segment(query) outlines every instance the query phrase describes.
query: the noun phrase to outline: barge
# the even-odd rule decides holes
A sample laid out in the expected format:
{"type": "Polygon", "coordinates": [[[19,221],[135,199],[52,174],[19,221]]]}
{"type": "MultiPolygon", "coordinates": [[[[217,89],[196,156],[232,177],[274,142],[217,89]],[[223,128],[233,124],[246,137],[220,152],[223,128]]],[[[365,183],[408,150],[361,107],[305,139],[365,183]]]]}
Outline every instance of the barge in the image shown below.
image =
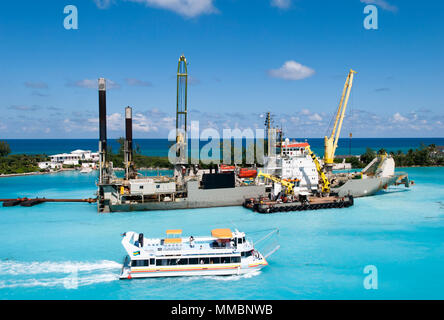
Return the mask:
{"type": "Polygon", "coordinates": [[[332,196],[320,197],[316,196],[310,197],[307,195],[300,194],[297,199],[291,199],[291,197],[275,200],[271,200],[267,198],[254,198],[248,199],[244,202],[243,206],[256,212],[266,214],[280,212],[297,211],[314,210],[336,208],[346,208],[354,205],[353,196],[343,196],[345,197],[332,196]]]}

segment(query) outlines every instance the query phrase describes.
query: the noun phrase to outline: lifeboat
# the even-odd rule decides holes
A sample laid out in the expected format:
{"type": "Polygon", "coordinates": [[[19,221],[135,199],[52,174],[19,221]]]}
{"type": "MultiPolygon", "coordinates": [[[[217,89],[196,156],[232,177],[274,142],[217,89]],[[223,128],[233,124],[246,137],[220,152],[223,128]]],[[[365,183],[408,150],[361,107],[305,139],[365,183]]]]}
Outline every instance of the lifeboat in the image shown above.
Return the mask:
{"type": "Polygon", "coordinates": [[[257,170],[255,169],[241,168],[239,172],[239,177],[242,178],[255,178],[257,175],[257,170]]]}

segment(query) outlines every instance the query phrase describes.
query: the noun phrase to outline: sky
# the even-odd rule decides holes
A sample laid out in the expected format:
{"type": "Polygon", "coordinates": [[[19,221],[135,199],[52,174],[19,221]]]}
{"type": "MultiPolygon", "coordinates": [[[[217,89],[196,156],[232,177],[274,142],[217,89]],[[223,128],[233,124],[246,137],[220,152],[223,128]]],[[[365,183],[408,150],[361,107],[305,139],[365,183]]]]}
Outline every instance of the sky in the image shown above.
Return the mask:
{"type": "Polygon", "coordinates": [[[213,128],[221,132],[223,128],[263,128],[264,112],[271,112],[276,126],[282,127],[288,137],[321,138],[330,133],[332,117],[336,111],[349,69],[356,71],[341,136],[346,137],[351,131],[354,137],[444,137],[444,64],[444,2],[434,0],[415,1],[405,0],[343,0],[339,1],[301,0],[82,0],[12,1],[0,2],[0,139],[27,138],[98,138],[98,107],[97,78],[107,78],[108,137],[116,138],[124,135],[124,107],[133,106],[134,138],[166,138],[175,125],[177,62],[182,53],[187,57],[189,78],[188,95],[189,121],[199,121],[199,129],[213,128]],[[73,4],[77,9],[77,29],[66,29],[64,7],[73,4]],[[377,8],[377,29],[366,29],[364,8],[371,4],[377,8]]]}

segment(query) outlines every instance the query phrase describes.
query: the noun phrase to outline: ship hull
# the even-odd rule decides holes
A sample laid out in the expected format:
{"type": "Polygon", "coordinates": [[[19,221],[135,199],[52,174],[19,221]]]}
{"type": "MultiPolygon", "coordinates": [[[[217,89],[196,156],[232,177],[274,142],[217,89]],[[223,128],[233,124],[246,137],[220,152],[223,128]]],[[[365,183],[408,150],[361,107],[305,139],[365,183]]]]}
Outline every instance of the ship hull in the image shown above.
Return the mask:
{"type": "Polygon", "coordinates": [[[251,273],[260,270],[268,264],[265,262],[262,264],[242,267],[240,266],[211,266],[191,268],[159,268],[148,268],[145,270],[139,270],[123,271],[119,277],[120,279],[143,278],[173,277],[205,276],[224,276],[241,275],[251,273]]]}
{"type": "Polygon", "coordinates": [[[349,180],[343,185],[337,188],[331,188],[332,192],[337,193],[339,197],[350,195],[355,198],[360,197],[370,196],[375,194],[383,189],[385,189],[389,186],[394,185],[399,178],[398,174],[390,177],[381,177],[362,179],[355,179],[349,180]]]}
{"type": "Polygon", "coordinates": [[[188,198],[178,198],[173,201],[166,201],[158,202],[158,201],[138,203],[123,203],[109,204],[109,211],[114,212],[140,211],[163,210],[189,209],[196,208],[224,207],[225,206],[241,206],[247,198],[255,198],[266,195],[265,186],[243,186],[243,187],[211,189],[206,189],[190,188],[188,191],[188,198]]]}

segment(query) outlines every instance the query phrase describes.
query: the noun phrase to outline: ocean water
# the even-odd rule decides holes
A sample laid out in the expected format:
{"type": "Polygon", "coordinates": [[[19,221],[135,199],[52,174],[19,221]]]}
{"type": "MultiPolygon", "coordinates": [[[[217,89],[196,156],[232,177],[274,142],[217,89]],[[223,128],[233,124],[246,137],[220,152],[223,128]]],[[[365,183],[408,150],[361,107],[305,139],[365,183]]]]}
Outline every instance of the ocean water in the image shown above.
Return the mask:
{"type": "MultiPolygon", "coordinates": [[[[343,138],[338,141],[337,155],[349,155],[347,154],[359,155],[365,153],[367,146],[376,151],[382,148],[389,152],[391,151],[396,152],[400,150],[405,153],[410,149],[414,149],[418,148],[423,144],[427,145],[431,144],[440,145],[444,145],[444,138],[353,138],[351,141],[347,138],[343,138]]],[[[77,149],[97,151],[98,147],[98,139],[6,139],[14,154],[22,153],[33,154],[43,153],[50,155],[60,153],[68,153],[77,149]]],[[[139,145],[142,154],[150,156],[168,156],[168,150],[172,143],[166,139],[134,139],[135,145],[139,145]]],[[[316,138],[310,138],[306,140],[310,143],[312,149],[318,156],[322,156],[324,152],[324,139],[316,138]]],[[[116,139],[109,139],[108,143],[111,148],[115,152],[119,149],[119,145],[116,139]]],[[[297,141],[306,141],[302,138],[296,138],[297,141]]],[[[208,142],[200,142],[201,147],[208,142]]]]}
{"type": "MultiPolygon", "coordinates": [[[[29,208],[20,207],[0,208],[0,299],[444,299],[444,279],[441,274],[444,260],[444,168],[403,168],[417,184],[408,189],[402,186],[392,187],[376,196],[357,199],[351,208],[261,215],[239,207],[168,211],[97,214],[95,205],[87,204],[48,203],[29,208]],[[181,228],[185,235],[208,235],[211,228],[236,227],[254,240],[261,238],[272,228],[280,228],[279,236],[272,241],[279,241],[281,248],[269,258],[269,266],[254,274],[243,276],[117,280],[124,254],[120,233],[131,230],[153,237],[163,237],[166,229],[181,228]],[[377,267],[378,289],[366,290],[363,284],[366,275],[363,271],[368,264],[377,267]]],[[[0,178],[0,198],[23,196],[34,197],[87,198],[94,195],[96,174],[80,174],[76,172],[65,172],[58,174],[22,177],[0,178]]]]}

